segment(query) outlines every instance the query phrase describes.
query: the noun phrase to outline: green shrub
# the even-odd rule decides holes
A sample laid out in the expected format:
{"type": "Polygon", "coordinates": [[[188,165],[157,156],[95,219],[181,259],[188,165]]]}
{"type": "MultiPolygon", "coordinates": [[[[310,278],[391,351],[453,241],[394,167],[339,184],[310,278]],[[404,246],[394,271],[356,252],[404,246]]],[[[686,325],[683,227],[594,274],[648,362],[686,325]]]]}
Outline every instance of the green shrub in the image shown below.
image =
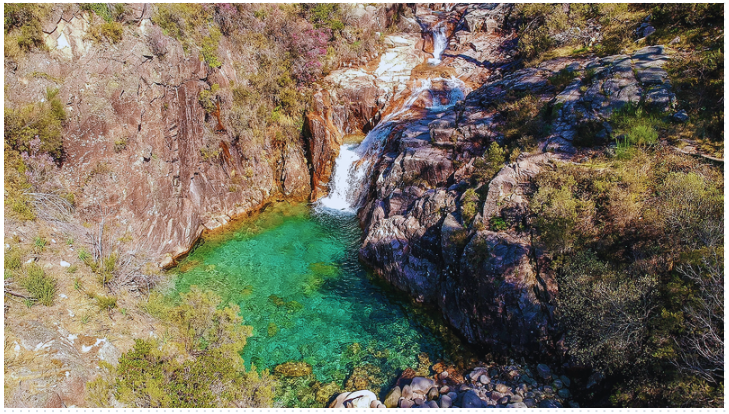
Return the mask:
{"type": "Polygon", "coordinates": [[[490,182],[493,177],[500,171],[504,164],[506,159],[506,155],[504,149],[499,146],[497,142],[492,142],[487,152],[481,158],[477,158],[474,162],[474,169],[472,175],[472,179],[477,183],[485,183],[490,182]]]}
{"type": "Polygon", "coordinates": [[[117,22],[107,22],[102,24],[93,26],[88,30],[88,36],[96,42],[101,42],[105,40],[113,44],[120,42],[123,38],[123,27],[121,23],[117,22]]]}
{"type": "Polygon", "coordinates": [[[97,301],[97,305],[101,311],[108,311],[117,307],[117,298],[112,296],[94,295],[94,299],[97,301]]]}
{"type": "Polygon", "coordinates": [[[505,220],[501,217],[497,216],[495,216],[490,219],[490,229],[493,231],[503,231],[508,229],[509,227],[505,220]]]}
{"type": "Polygon", "coordinates": [[[112,11],[107,4],[101,3],[81,3],[80,8],[87,11],[92,12],[102,18],[105,22],[109,23],[113,21],[112,11]]]}
{"type": "Polygon", "coordinates": [[[557,72],[556,74],[548,78],[550,84],[554,86],[559,93],[569,84],[575,79],[577,75],[575,71],[570,69],[566,67],[557,72]]]}
{"type": "Polygon", "coordinates": [[[480,200],[478,195],[474,189],[470,188],[465,191],[461,199],[461,214],[463,221],[464,225],[469,226],[473,220],[476,214],[479,204],[480,200]]]}
{"type": "Polygon", "coordinates": [[[631,127],[627,133],[627,137],[630,143],[634,145],[643,146],[648,146],[656,144],[658,141],[658,133],[650,125],[644,124],[639,124],[631,127]]]}
{"type": "Polygon", "coordinates": [[[211,292],[204,292],[193,286],[189,292],[180,294],[181,303],[176,306],[155,298],[155,303],[164,319],[173,325],[172,334],[165,345],[155,341],[136,340],[134,348],[122,355],[116,368],[106,364],[100,377],[86,386],[94,406],[109,406],[112,396],[123,404],[136,407],[265,407],[272,406],[275,382],[267,373],[245,372],[240,354],[252,329],[243,325],[237,306],[218,309],[221,299],[211,292]],[[185,358],[179,358],[178,347],[181,343],[187,352],[185,358]]]}
{"type": "Polygon", "coordinates": [[[52,6],[51,4],[16,3],[13,4],[5,4],[4,9],[5,57],[13,59],[19,57],[24,53],[33,49],[46,49],[41,23],[50,13],[52,6]]]}
{"type": "Polygon", "coordinates": [[[22,260],[24,255],[22,250],[17,246],[13,246],[10,250],[6,251],[5,256],[4,268],[7,270],[14,270],[19,269],[22,265],[22,260]]]}
{"type": "Polygon", "coordinates": [[[37,136],[40,141],[39,151],[47,153],[57,160],[62,154],[62,126],[67,117],[63,104],[58,96],[59,90],[47,88],[45,102],[28,105],[19,109],[5,108],[4,114],[5,128],[4,132],[5,142],[10,148],[20,152],[31,152],[30,144],[37,136]]]}
{"type": "Polygon", "coordinates": [[[54,278],[45,274],[43,268],[36,264],[32,263],[25,267],[25,274],[19,281],[20,285],[28,291],[33,299],[45,306],[51,306],[53,303],[56,290],[56,282],[54,278]]]}
{"type": "Polygon", "coordinates": [[[566,338],[571,354],[578,363],[591,366],[606,373],[614,373],[643,358],[642,345],[646,340],[649,320],[656,298],[657,279],[647,276],[637,276],[615,271],[606,263],[602,262],[589,252],[580,252],[563,271],[558,279],[560,290],[558,305],[558,316],[560,323],[569,327],[566,338]]]}

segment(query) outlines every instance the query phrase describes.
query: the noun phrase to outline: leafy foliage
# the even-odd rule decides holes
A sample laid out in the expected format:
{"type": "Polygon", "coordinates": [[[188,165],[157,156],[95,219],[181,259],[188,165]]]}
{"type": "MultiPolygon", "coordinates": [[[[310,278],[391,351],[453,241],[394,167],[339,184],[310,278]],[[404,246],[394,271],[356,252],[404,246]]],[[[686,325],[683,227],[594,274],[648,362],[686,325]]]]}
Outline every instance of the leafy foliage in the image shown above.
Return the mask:
{"type": "Polygon", "coordinates": [[[158,301],[156,306],[160,307],[159,315],[165,318],[170,324],[172,336],[166,344],[153,340],[136,340],[134,349],[122,355],[116,368],[106,364],[101,376],[86,386],[91,400],[96,406],[108,406],[111,397],[126,405],[140,407],[268,407],[272,405],[274,382],[267,372],[245,371],[239,355],[251,333],[250,327],[244,326],[236,305],[220,309],[220,298],[211,292],[194,287],[187,293],[181,293],[178,306],[158,301]],[[177,350],[180,346],[183,350],[182,356],[177,350]]]}
{"type": "Polygon", "coordinates": [[[723,263],[723,245],[723,177],[719,171],[666,149],[651,149],[634,146],[631,158],[600,158],[587,165],[559,165],[555,171],[541,172],[536,181],[538,189],[530,205],[539,234],[539,239],[550,254],[560,289],[556,316],[564,330],[570,357],[616,378],[631,377],[630,387],[615,385],[613,403],[621,405],[693,405],[689,398],[714,403],[717,387],[723,387],[723,323],[723,263]],[[658,371],[664,380],[659,387],[656,382],[658,371]]]}

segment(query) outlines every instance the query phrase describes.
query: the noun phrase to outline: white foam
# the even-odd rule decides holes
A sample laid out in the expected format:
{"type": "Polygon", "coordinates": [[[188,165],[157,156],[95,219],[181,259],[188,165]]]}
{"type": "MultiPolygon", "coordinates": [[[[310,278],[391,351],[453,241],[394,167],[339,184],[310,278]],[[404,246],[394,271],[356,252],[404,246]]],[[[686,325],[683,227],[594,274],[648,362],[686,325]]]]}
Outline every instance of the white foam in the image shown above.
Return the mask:
{"type": "Polygon", "coordinates": [[[434,53],[433,51],[434,58],[428,60],[428,63],[432,65],[437,65],[441,63],[441,56],[447,45],[446,28],[444,24],[440,24],[431,30],[433,39],[433,43],[434,53]]]}

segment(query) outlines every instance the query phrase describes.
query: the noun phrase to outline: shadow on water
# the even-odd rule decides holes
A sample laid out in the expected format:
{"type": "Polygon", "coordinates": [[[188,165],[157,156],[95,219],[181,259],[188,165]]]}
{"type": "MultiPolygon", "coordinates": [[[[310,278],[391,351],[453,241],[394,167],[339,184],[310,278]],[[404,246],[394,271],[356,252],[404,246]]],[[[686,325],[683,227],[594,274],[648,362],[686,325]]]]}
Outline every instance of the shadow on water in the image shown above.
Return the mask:
{"type": "Polygon", "coordinates": [[[178,267],[174,295],[189,290],[193,284],[215,291],[227,303],[238,303],[245,324],[253,326],[253,333],[242,353],[246,368],[273,369],[280,364],[292,361],[304,361],[312,366],[314,378],[322,383],[335,382],[344,387],[357,367],[371,374],[372,388],[390,385],[404,368],[418,368],[418,355],[425,352],[432,363],[442,360],[455,361],[467,351],[455,335],[448,330],[437,311],[414,304],[407,294],[396,291],[374,276],[358,260],[358,250],[362,236],[355,215],[317,211],[306,205],[291,205],[282,203],[271,206],[256,217],[240,223],[229,231],[205,240],[178,267]]]}

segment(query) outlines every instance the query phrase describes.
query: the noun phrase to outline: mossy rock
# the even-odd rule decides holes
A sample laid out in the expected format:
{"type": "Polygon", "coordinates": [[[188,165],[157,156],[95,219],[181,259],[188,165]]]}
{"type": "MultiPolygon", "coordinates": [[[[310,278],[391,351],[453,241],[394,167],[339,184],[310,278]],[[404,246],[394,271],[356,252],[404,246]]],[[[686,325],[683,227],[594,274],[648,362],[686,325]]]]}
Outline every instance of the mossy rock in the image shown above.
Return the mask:
{"type": "Polygon", "coordinates": [[[290,361],[279,365],[275,367],[274,372],[284,377],[302,377],[306,376],[311,375],[313,370],[311,365],[305,362],[301,361],[296,362],[290,361]]]}

